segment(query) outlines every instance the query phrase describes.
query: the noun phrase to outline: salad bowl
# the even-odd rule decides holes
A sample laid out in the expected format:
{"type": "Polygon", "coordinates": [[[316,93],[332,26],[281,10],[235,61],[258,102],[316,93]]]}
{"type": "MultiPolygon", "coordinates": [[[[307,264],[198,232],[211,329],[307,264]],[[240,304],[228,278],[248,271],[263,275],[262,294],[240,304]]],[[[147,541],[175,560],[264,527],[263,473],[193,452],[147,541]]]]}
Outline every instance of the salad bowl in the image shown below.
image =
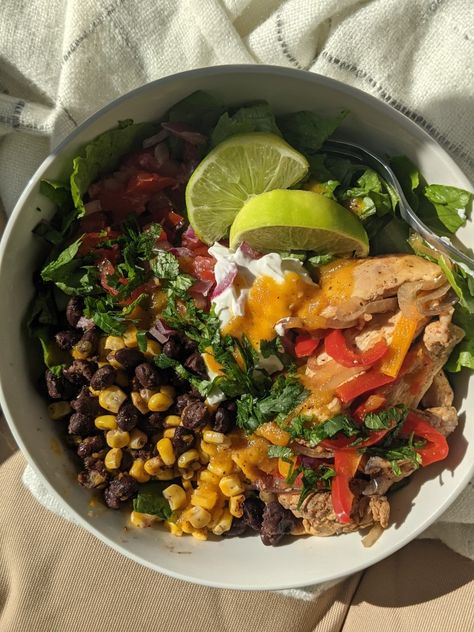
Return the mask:
{"type": "MultiPolygon", "coordinates": [[[[32,276],[45,253],[31,232],[41,219],[52,218],[53,205],[39,193],[40,179],[56,180],[70,171],[72,159],[83,145],[122,120],[129,119],[139,122],[159,120],[171,106],[196,90],[206,91],[230,105],[259,100],[267,100],[277,114],[311,109],[330,114],[342,110],[350,112],[336,133],[339,138],[357,143],[379,154],[409,156],[429,181],[470,190],[471,185],[452,159],[435,141],[414,123],[385,104],[355,89],[330,79],[306,72],[266,66],[224,66],[186,72],[151,83],[120,97],[92,116],[59,145],[37,170],[17,203],[2,240],[0,251],[0,313],[3,329],[0,369],[0,403],[16,440],[27,459],[50,493],[65,505],[72,519],[111,547],[135,561],[176,578],[211,586],[240,589],[265,590],[307,586],[346,576],[380,561],[419,535],[442,514],[461,492],[472,476],[474,467],[474,426],[467,412],[474,407],[474,394],[464,373],[457,373],[454,380],[455,404],[460,413],[461,422],[451,438],[449,458],[413,475],[407,486],[393,496],[390,526],[371,548],[363,548],[360,534],[353,533],[331,538],[302,537],[274,548],[263,547],[257,537],[201,541],[190,538],[172,538],[166,531],[155,529],[132,530],[128,527],[126,514],[112,512],[91,500],[90,493],[76,485],[76,464],[69,452],[61,446],[57,424],[48,417],[46,403],[34,387],[39,368],[36,351],[24,332],[22,320],[33,294],[32,276]]],[[[474,241],[474,229],[469,223],[459,231],[460,240],[468,245],[474,241]]]]}

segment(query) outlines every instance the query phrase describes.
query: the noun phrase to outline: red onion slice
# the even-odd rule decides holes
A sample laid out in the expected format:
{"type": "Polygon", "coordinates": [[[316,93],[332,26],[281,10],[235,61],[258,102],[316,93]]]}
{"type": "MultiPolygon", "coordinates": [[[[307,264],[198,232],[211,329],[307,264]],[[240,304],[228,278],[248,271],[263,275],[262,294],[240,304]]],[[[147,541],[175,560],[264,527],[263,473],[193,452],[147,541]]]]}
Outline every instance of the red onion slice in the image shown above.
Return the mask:
{"type": "Polygon", "coordinates": [[[168,133],[166,129],[161,129],[159,132],[148,138],[143,141],[142,146],[145,150],[146,149],[155,145],[161,142],[167,138],[168,137],[168,133]]]}
{"type": "Polygon", "coordinates": [[[189,226],[182,235],[182,239],[183,243],[185,242],[187,246],[191,248],[200,246],[202,243],[196,234],[191,226],[189,226]]]}
{"type": "Polygon", "coordinates": [[[211,280],[197,280],[190,289],[189,293],[194,296],[197,295],[207,297],[214,284],[211,280]]]}
{"type": "Polygon", "coordinates": [[[163,344],[167,342],[172,335],[176,333],[176,331],[168,327],[161,319],[157,319],[152,327],[147,332],[154,337],[159,343],[163,344]]]}
{"type": "Polygon", "coordinates": [[[221,294],[229,287],[231,286],[236,277],[238,273],[238,269],[236,264],[230,264],[230,269],[224,276],[221,281],[217,284],[212,294],[211,299],[217,298],[221,294]]]}
{"type": "Polygon", "coordinates": [[[89,202],[84,205],[86,215],[90,215],[94,213],[101,212],[102,208],[101,203],[99,199],[96,199],[89,202]]]}
{"type": "Polygon", "coordinates": [[[162,142],[156,145],[154,151],[154,155],[156,162],[157,169],[161,167],[168,161],[170,157],[169,150],[166,144],[162,142]]]}
{"type": "Polygon", "coordinates": [[[193,258],[194,256],[192,252],[192,251],[187,248],[183,247],[173,247],[166,249],[172,254],[176,257],[186,257],[193,258]]]}
{"type": "Polygon", "coordinates": [[[247,257],[251,259],[258,259],[262,257],[263,255],[252,248],[248,243],[244,241],[244,242],[241,243],[239,247],[242,253],[247,257]]]}
{"type": "Polygon", "coordinates": [[[81,316],[78,321],[77,324],[77,328],[80,328],[84,330],[88,330],[94,327],[95,325],[94,321],[91,319],[86,318],[85,316],[81,316]]]}
{"type": "Polygon", "coordinates": [[[163,122],[162,127],[171,134],[176,137],[188,142],[193,145],[197,145],[206,143],[206,137],[202,134],[194,130],[186,124],[179,122],[163,122]]]}

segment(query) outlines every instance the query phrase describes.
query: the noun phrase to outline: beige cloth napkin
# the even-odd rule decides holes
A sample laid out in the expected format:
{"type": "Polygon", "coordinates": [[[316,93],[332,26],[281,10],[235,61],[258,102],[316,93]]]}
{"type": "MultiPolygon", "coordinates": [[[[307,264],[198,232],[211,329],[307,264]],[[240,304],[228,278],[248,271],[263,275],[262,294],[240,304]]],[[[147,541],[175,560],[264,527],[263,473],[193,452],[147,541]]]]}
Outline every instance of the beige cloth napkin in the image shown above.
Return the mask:
{"type": "MultiPolygon", "coordinates": [[[[9,214],[20,192],[39,163],[58,142],[92,112],[115,97],[153,79],[195,67],[231,63],[268,63],[305,69],[331,76],[360,88],[393,105],[428,131],[445,147],[474,180],[474,129],[472,125],[474,38],[474,3],[470,0],[321,0],[311,2],[307,0],[139,0],[31,0],[27,3],[10,0],[3,0],[0,28],[0,198],[9,214]]],[[[474,489],[472,485],[424,536],[440,538],[455,550],[474,559],[474,489]]],[[[41,491],[37,497],[49,507],[51,499],[41,491]]],[[[34,487],[30,471],[27,475],[30,487],[34,487]]]]}

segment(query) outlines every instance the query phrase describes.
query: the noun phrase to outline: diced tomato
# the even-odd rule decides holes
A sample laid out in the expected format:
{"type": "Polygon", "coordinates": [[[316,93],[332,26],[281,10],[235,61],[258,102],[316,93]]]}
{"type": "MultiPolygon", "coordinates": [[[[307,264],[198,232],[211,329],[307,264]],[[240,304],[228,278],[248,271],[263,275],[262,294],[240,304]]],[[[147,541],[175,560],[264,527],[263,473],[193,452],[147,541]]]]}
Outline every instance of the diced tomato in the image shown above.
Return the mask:
{"type": "Polygon", "coordinates": [[[334,458],[334,467],[336,474],[331,483],[331,496],[333,508],[337,519],[340,523],[350,523],[352,507],[354,497],[349,485],[356,473],[362,456],[357,450],[335,451],[334,458]]]}
{"type": "Polygon", "coordinates": [[[203,281],[208,281],[215,282],[214,269],[216,261],[213,257],[206,257],[198,255],[193,259],[192,266],[194,275],[199,279],[203,281]]]}
{"type": "Polygon", "coordinates": [[[97,212],[90,215],[86,215],[81,218],[79,226],[79,231],[85,233],[97,232],[102,230],[106,228],[107,224],[107,218],[105,214],[101,212],[97,212]]]}
{"type": "Polygon", "coordinates": [[[446,438],[439,432],[426,420],[418,416],[414,412],[409,412],[400,432],[400,437],[408,437],[412,435],[424,439],[427,444],[423,447],[415,449],[421,457],[422,465],[426,466],[432,463],[445,459],[449,452],[449,447],[446,438]]]}
{"type": "Polygon", "coordinates": [[[144,195],[151,195],[176,184],[176,179],[145,171],[139,171],[129,179],[125,192],[127,196],[144,195]]]}
{"type": "Polygon", "coordinates": [[[298,335],[295,340],[294,351],[295,355],[299,358],[311,356],[315,351],[319,345],[320,339],[307,335],[298,335]]]}
{"type": "Polygon", "coordinates": [[[359,375],[338,387],[335,392],[344,404],[347,404],[357,397],[375,389],[395,381],[396,378],[382,374],[375,369],[372,369],[360,375],[359,375]]]}
{"type": "Polygon", "coordinates": [[[146,201],[150,198],[148,194],[136,195],[127,195],[124,185],[120,183],[120,187],[113,189],[102,187],[98,195],[102,208],[113,213],[115,219],[119,221],[128,215],[134,213],[139,214],[144,213],[146,201]]]}
{"type": "Polygon", "coordinates": [[[169,223],[176,228],[180,228],[184,223],[184,217],[181,215],[173,211],[172,211],[168,213],[167,218],[166,218],[169,223]]]}
{"type": "Polygon", "coordinates": [[[358,366],[367,367],[372,365],[381,359],[388,352],[388,347],[385,341],[381,340],[368,350],[360,353],[355,352],[348,347],[347,342],[341,330],[333,330],[325,337],[325,349],[326,353],[342,366],[349,367],[353,367],[358,366]]]}
{"type": "Polygon", "coordinates": [[[105,259],[100,262],[98,266],[100,273],[100,281],[103,288],[113,296],[118,296],[118,290],[108,284],[108,278],[115,273],[115,268],[109,260],[105,259]]]}
{"type": "Polygon", "coordinates": [[[91,254],[95,254],[98,244],[110,240],[115,239],[121,234],[117,231],[113,230],[109,227],[108,227],[103,230],[100,230],[96,232],[91,232],[84,234],[81,241],[81,245],[79,249],[79,254],[82,255],[91,254]]]}

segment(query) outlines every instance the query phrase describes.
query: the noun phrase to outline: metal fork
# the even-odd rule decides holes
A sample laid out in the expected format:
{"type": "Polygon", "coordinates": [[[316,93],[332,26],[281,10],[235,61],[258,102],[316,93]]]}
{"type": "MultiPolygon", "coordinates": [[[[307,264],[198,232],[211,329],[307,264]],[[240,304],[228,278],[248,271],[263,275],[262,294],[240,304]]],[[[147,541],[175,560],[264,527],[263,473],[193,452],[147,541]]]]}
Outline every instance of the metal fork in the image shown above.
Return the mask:
{"type": "Polygon", "coordinates": [[[474,272],[474,259],[460,250],[451,243],[446,241],[437,235],[424,224],[411,207],[394,172],[384,159],[355,143],[336,140],[324,142],[322,149],[323,153],[330,153],[361,162],[379,173],[395,190],[399,199],[399,207],[401,216],[413,230],[417,232],[423,239],[454,262],[462,263],[474,272]]]}

